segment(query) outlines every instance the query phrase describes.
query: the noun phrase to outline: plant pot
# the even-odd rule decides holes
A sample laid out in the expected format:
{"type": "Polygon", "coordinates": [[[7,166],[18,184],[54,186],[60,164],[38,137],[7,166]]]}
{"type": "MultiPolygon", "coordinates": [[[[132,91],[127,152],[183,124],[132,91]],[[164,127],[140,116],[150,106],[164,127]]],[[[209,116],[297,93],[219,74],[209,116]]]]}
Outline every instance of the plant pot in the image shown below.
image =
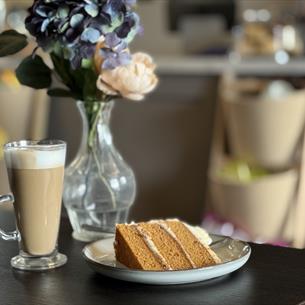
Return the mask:
{"type": "Polygon", "coordinates": [[[276,240],[281,238],[288,239],[292,233],[291,220],[288,215],[291,215],[292,207],[291,203],[294,198],[298,177],[297,170],[292,169],[284,172],[269,175],[253,182],[245,183],[230,181],[212,174],[209,177],[213,211],[222,218],[233,223],[233,224],[249,233],[254,238],[261,238],[265,240],[276,240]]]}
{"type": "Polygon", "coordinates": [[[241,98],[224,101],[224,108],[228,130],[228,138],[230,147],[234,156],[247,161],[252,164],[271,169],[280,169],[287,168],[292,165],[298,143],[304,127],[305,105],[305,91],[303,90],[277,101],[267,100],[241,100],[241,98]]]}

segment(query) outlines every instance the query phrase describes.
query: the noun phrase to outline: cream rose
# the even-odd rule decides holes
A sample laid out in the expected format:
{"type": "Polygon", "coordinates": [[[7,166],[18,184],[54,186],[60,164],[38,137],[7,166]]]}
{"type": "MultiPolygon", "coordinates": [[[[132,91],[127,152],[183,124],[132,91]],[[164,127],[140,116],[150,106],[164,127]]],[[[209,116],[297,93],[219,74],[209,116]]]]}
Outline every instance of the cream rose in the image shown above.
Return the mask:
{"type": "Polygon", "coordinates": [[[132,56],[132,60],[130,64],[125,66],[120,66],[112,70],[102,70],[97,81],[97,88],[105,93],[109,95],[120,95],[128,99],[139,101],[143,99],[144,95],[152,91],[156,86],[158,82],[158,79],[154,72],[155,68],[152,58],[148,55],[144,53],[136,53],[132,56]]]}

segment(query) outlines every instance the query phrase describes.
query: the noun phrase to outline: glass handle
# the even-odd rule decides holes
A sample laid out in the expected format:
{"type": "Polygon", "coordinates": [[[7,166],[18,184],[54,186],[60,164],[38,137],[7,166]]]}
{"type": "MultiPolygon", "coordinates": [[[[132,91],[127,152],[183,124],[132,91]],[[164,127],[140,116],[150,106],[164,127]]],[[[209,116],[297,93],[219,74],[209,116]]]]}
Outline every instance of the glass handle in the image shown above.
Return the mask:
{"type": "MultiPolygon", "coordinates": [[[[17,231],[16,230],[11,232],[6,232],[1,229],[0,230],[0,237],[4,240],[15,240],[13,241],[19,240],[19,235],[17,231]]],[[[13,195],[9,194],[5,195],[0,195],[0,204],[1,204],[9,202],[14,202],[14,198],[13,195]]]]}

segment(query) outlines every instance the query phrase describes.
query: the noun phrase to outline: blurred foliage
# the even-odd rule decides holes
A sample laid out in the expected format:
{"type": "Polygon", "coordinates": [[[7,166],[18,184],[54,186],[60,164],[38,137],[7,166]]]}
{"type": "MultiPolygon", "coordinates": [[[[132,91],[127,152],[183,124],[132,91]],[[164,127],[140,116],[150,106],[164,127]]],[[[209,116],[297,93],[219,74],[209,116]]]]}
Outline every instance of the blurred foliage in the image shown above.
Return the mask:
{"type": "Polygon", "coordinates": [[[0,161],[3,157],[3,146],[6,142],[7,144],[8,138],[8,137],[4,130],[0,128],[0,161]]]}
{"type": "Polygon", "coordinates": [[[254,181],[259,179],[269,174],[270,173],[266,170],[262,168],[256,166],[250,165],[246,162],[242,160],[233,160],[228,162],[227,162],[219,172],[218,174],[221,178],[232,181],[245,183],[254,181]]]}

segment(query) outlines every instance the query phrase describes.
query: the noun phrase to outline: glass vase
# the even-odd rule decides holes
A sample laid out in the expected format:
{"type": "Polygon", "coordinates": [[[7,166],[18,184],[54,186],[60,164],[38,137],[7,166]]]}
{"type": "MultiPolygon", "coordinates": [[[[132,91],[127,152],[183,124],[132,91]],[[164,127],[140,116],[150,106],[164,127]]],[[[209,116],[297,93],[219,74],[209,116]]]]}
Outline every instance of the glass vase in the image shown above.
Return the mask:
{"type": "Polygon", "coordinates": [[[80,148],[75,158],[65,171],[65,184],[63,198],[73,230],[73,237],[78,240],[85,241],[90,241],[111,236],[115,231],[115,227],[116,223],[126,222],[129,210],[134,201],[136,192],[136,183],[133,171],[123,159],[113,144],[111,131],[109,126],[111,114],[114,102],[82,102],[78,101],[77,106],[81,116],[83,125],[82,138],[80,148]]]}

